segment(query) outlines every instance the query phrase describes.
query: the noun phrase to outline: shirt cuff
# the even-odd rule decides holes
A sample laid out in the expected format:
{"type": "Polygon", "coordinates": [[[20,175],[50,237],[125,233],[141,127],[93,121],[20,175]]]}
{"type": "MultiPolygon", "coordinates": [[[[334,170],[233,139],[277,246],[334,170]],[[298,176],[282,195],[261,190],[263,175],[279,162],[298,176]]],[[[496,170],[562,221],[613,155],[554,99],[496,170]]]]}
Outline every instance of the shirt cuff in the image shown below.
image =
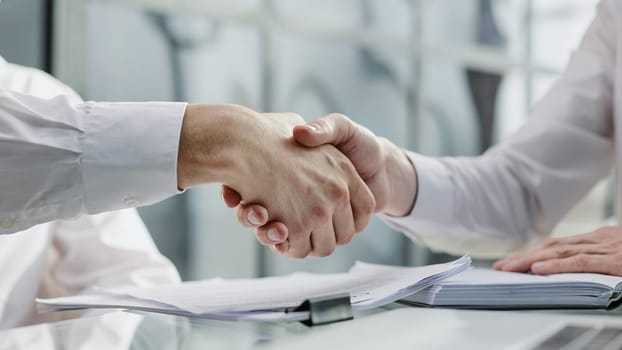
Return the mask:
{"type": "Polygon", "coordinates": [[[85,116],[84,132],[82,138],[83,151],[81,160],[85,198],[85,209],[90,214],[151,204],[167,198],[180,192],[177,185],[177,161],[182,122],[186,107],[186,103],[104,103],[88,102],[83,105],[85,116]]]}
{"type": "Polygon", "coordinates": [[[404,151],[410,159],[416,170],[417,178],[417,193],[416,202],[410,214],[403,217],[393,217],[381,214],[381,218],[390,226],[403,232],[424,229],[428,224],[437,225],[449,221],[453,216],[453,195],[451,174],[441,160],[437,158],[428,157],[409,151],[404,151]]]}

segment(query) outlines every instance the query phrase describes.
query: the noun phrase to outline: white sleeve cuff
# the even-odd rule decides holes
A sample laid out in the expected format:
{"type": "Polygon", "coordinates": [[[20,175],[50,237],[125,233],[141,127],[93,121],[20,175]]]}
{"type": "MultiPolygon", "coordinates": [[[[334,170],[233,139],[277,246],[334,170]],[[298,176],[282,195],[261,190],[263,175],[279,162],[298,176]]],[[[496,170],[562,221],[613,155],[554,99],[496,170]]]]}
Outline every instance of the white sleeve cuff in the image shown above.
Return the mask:
{"type": "Polygon", "coordinates": [[[85,131],[82,137],[83,153],[81,161],[85,196],[85,209],[90,214],[155,203],[180,192],[177,185],[177,159],[182,122],[186,107],[186,103],[100,103],[90,102],[83,105],[85,115],[85,131]]]}
{"type": "Polygon", "coordinates": [[[425,232],[427,225],[436,226],[440,223],[446,223],[451,221],[453,217],[453,188],[451,179],[451,175],[440,159],[428,157],[405,150],[406,155],[408,156],[415,167],[417,176],[417,195],[415,204],[410,214],[403,217],[391,217],[386,215],[382,215],[382,219],[392,227],[403,232],[407,231],[411,233],[416,232],[425,232]]]}

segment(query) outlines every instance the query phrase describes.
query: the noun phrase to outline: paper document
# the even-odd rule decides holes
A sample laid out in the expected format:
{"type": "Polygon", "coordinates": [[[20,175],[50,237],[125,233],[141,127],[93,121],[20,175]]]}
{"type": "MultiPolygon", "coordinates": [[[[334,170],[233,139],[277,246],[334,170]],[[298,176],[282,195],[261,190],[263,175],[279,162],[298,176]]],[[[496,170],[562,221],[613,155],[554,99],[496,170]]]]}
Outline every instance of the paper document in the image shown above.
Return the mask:
{"type": "Polygon", "coordinates": [[[100,290],[95,294],[37,300],[42,308],[59,309],[96,308],[124,308],[221,319],[294,320],[308,319],[308,313],[291,311],[307,299],[332,295],[340,293],[349,293],[353,310],[366,309],[386,304],[405,297],[418,290],[470,268],[471,258],[466,256],[449,263],[416,267],[397,267],[357,262],[348,273],[326,274],[295,273],[287,276],[250,279],[214,279],[202,281],[185,282],[177,285],[161,286],[149,288],[132,288],[108,290],[100,290]]]}
{"type": "Polygon", "coordinates": [[[546,308],[606,308],[610,307],[619,300],[622,294],[622,277],[588,273],[569,273],[544,276],[522,273],[502,272],[489,269],[479,269],[475,268],[439,282],[407,297],[405,301],[413,304],[444,307],[490,309],[523,309],[546,308]]]}

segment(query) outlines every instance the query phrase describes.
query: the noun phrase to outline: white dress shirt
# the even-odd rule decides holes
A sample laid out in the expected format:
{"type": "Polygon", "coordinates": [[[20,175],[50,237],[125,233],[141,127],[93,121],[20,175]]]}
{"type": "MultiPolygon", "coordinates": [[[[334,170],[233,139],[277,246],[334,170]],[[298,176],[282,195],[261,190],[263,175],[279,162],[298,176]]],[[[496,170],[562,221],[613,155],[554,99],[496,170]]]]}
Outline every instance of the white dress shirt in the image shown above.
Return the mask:
{"type": "MultiPolygon", "coordinates": [[[[620,133],[622,129],[622,0],[604,0],[599,4],[597,15],[571,59],[565,71],[544,98],[535,105],[527,122],[517,133],[479,157],[471,158],[432,158],[408,152],[418,173],[418,192],[415,206],[409,216],[402,218],[385,218],[386,222],[419,242],[436,249],[457,253],[468,253],[480,256],[498,256],[521,247],[535,239],[548,235],[559,220],[575,204],[600,180],[610,174],[617,155],[618,174],[622,174],[622,136],[614,143],[614,123],[620,133]]],[[[618,177],[618,201],[622,198],[618,177]]]]}
{"type": "Polygon", "coordinates": [[[43,72],[10,64],[0,59],[0,234],[0,268],[0,329],[54,318],[55,314],[37,315],[34,309],[34,297],[51,297],[79,293],[90,288],[179,282],[179,277],[173,265],[159,253],[145,227],[134,209],[124,209],[158,201],[177,193],[176,164],[179,138],[185,103],[83,103],[73,91],[43,72]]]}

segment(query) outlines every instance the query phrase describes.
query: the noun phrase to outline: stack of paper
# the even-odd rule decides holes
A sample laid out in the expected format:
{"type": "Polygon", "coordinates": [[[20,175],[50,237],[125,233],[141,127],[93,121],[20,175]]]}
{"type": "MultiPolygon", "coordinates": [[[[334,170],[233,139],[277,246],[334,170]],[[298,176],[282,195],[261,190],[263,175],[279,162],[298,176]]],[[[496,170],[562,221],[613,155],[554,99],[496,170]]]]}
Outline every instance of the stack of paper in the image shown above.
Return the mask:
{"type": "Polygon", "coordinates": [[[334,274],[321,274],[295,273],[290,276],[232,280],[216,279],[149,288],[135,288],[99,291],[95,294],[37,300],[43,309],[116,308],[123,308],[220,319],[295,320],[306,320],[309,316],[308,312],[290,312],[307,299],[345,293],[349,293],[353,310],[366,309],[386,304],[405,297],[416,291],[470,268],[471,258],[466,256],[450,263],[408,268],[369,264],[358,262],[348,273],[334,274]]]}
{"type": "Polygon", "coordinates": [[[496,271],[488,269],[472,269],[442,281],[419,291],[406,298],[403,302],[419,305],[460,308],[495,309],[571,308],[609,308],[619,301],[622,294],[622,277],[587,273],[559,274],[544,276],[528,274],[496,271]]]}

